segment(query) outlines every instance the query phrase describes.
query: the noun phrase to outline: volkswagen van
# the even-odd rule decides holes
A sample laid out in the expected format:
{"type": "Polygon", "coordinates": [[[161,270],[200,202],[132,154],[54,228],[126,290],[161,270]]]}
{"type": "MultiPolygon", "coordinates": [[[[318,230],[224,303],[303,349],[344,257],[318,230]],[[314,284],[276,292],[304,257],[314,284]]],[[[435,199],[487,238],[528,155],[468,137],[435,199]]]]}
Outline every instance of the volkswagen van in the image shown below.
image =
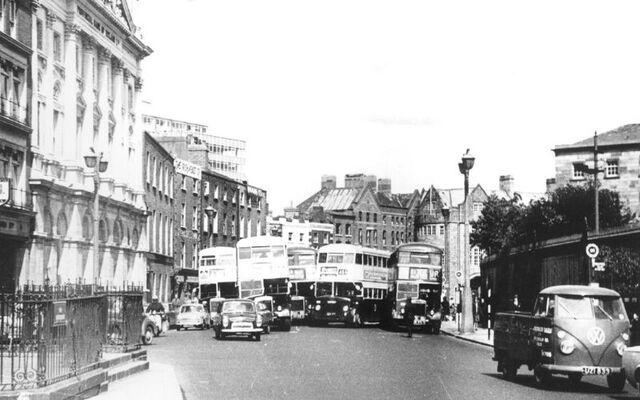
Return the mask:
{"type": "Polygon", "coordinates": [[[517,312],[497,314],[495,323],[494,360],[498,361],[498,369],[508,378],[514,377],[520,365],[525,365],[534,370],[536,381],[540,384],[546,384],[553,375],[563,375],[568,377],[570,383],[578,383],[584,375],[598,375],[606,377],[608,386],[612,391],[619,392],[625,387],[625,376],[622,364],[622,356],[629,343],[630,323],[621,298],[617,292],[609,289],[592,286],[565,285],[546,288],[538,294],[532,313],[517,312]]]}

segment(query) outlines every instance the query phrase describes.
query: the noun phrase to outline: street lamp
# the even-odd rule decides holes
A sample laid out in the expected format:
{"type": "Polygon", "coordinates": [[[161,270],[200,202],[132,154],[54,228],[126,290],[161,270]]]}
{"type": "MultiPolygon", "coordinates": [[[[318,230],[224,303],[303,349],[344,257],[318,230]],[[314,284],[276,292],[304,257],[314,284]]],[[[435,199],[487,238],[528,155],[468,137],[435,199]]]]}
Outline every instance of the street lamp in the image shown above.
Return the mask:
{"type": "Polygon", "coordinates": [[[464,212],[464,232],[463,255],[463,279],[464,285],[462,288],[463,293],[462,304],[462,323],[460,333],[468,333],[473,332],[472,299],[470,285],[469,250],[469,233],[468,210],[469,172],[473,167],[475,159],[470,153],[468,148],[466,152],[462,157],[462,161],[458,164],[460,172],[464,175],[464,200],[463,204],[464,212]]]}
{"type": "Polygon", "coordinates": [[[444,219],[444,228],[445,232],[444,245],[444,272],[443,276],[447,281],[447,291],[445,295],[448,297],[450,294],[451,283],[450,276],[450,254],[449,231],[450,209],[446,203],[441,206],[441,212],[444,219]]]}
{"type": "Polygon", "coordinates": [[[108,165],[108,161],[102,160],[103,154],[102,152],[96,153],[92,146],[90,148],[92,155],[88,155],[84,156],[86,166],[94,170],[94,201],[93,220],[94,224],[93,235],[93,271],[92,269],[93,280],[92,291],[94,291],[99,281],[98,277],[99,271],[99,197],[100,173],[106,172],[108,165]]]}
{"type": "Polygon", "coordinates": [[[212,246],[211,239],[211,238],[213,234],[213,225],[212,221],[215,217],[217,213],[215,209],[210,205],[205,208],[205,214],[207,215],[208,219],[208,228],[209,232],[208,237],[209,246],[212,246]]]}

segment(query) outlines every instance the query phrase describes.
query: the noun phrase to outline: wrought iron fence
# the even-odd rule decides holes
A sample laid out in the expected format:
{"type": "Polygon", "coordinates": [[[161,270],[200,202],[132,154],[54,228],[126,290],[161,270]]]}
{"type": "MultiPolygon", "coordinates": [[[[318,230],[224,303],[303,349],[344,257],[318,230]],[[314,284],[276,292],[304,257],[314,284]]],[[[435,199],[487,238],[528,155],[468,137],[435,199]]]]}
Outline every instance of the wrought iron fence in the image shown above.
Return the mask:
{"type": "Polygon", "coordinates": [[[128,350],[139,346],[142,314],[142,291],[141,287],[129,286],[115,290],[111,288],[97,288],[90,285],[68,284],[57,286],[45,286],[26,285],[15,290],[0,290],[0,390],[13,390],[33,388],[48,385],[95,368],[103,351],[128,350]]]}

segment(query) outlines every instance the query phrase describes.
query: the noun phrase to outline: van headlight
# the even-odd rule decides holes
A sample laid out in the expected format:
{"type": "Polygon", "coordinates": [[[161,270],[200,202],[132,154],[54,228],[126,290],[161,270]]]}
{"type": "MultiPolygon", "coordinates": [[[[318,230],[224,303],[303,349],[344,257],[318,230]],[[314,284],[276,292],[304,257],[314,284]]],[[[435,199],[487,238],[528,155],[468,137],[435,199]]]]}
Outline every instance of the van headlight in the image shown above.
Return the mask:
{"type": "Polygon", "coordinates": [[[346,312],[347,312],[349,308],[348,305],[344,305],[343,307],[343,311],[346,312]]]}
{"type": "Polygon", "coordinates": [[[222,321],[223,327],[227,328],[229,324],[229,320],[228,316],[224,315],[226,316],[223,316],[222,321]]]}
{"type": "Polygon", "coordinates": [[[565,340],[563,340],[560,345],[560,350],[563,354],[568,355],[572,353],[574,351],[575,347],[573,340],[569,339],[565,340]]]}
{"type": "Polygon", "coordinates": [[[620,356],[623,356],[623,354],[627,347],[625,343],[619,343],[617,346],[617,351],[620,356]]]}
{"type": "Polygon", "coordinates": [[[315,306],[315,310],[318,311],[322,310],[321,309],[321,307],[319,304],[315,306]]]}

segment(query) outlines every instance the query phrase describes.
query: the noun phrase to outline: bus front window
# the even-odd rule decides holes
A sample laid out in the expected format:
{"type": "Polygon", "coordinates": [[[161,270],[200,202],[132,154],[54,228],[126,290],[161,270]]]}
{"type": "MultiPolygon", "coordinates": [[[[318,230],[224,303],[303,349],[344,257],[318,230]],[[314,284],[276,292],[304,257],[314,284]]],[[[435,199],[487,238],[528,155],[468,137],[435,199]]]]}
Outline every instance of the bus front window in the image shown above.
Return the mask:
{"type": "Polygon", "coordinates": [[[417,298],[418,294],[418,285],[414,283],[409,283],[399,282],[397,286],[397,299],[403,299],[408,297],[417,298]]]}

